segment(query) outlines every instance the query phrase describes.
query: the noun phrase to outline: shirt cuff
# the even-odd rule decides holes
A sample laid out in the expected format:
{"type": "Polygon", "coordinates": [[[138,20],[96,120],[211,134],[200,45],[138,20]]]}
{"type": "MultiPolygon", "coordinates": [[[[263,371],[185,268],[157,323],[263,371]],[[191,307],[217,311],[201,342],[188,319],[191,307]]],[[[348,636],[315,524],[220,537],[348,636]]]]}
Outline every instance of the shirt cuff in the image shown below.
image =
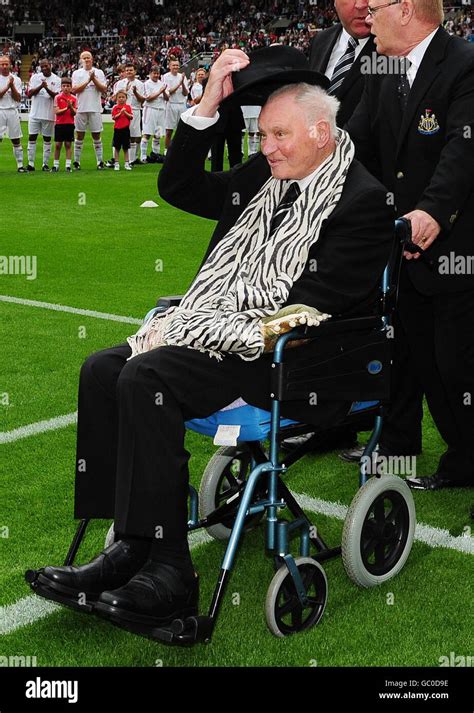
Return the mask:
{"type": "Polygon", "coordinates": [[[198,130],[203,130],[208,128],[212,126],[217,123],[220,117],[218,112],[216,112],[215,116],[211,118],[208,117],[194,116],[194,113],[197,108],[196,106],[185,111],[180,117],[183,122],[198,130]]]}

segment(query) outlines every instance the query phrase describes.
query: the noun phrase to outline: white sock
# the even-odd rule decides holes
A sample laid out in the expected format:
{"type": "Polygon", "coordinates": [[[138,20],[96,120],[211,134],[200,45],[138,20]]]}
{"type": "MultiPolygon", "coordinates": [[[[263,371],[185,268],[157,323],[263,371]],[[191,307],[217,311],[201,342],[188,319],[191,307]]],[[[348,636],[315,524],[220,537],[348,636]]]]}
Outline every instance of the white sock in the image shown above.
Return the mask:
{"type": "Polygon", "coordinates": [[[43,165],[48,165],[50,159],[51,151],[51,142],[44,142],[43,147],[43,165]]]}
{"type": "Polygon", "coordinates": [[[137,150],[138,145],[134,142],[132,142],[130,146],[129,153],[129,157],[130,163],[132,163],[136,160],[137,150]]]}
{"type": "MultiPolygon", "coordinates": [[[[60,159],[54,159],[53,164],[55,168],[59,168],[60,161],[58,160],[60,159]]],[[[69,159],[69,164],[71,163],[69,159]]],[[[67,160],[66,162],[66,167],[67,165],[67,160]]]]}
{"type": "Polygon", "coordinates": [[[147,157],[148,143],[148,139],[142,138],[141,145],[141,161],[145,161],[147,157]]]}
{"type": "MultiPolygon", "coordinates": [[[[66,168],[71,168],[71,159],[66,159],[66,168]]],[[[59,165],[59,160],[58,163],[59,165]]]]}
{"type": "Polygon", "coordinates": [[[17,164],[17,168],[23,167],[23,149],[21,145],[17,146],[13,146],[13,151],[17,164]]]}
{"type": "Polygon", "coordinates": [[[34,166],[36,155],[36,142],[30,142],[29,140],[27,150],[28,161],[29,165],[34,166]]]}
{"type": "Polygon", "coordinates": [[[161,153],[160,152],[160,138],[155,136],[152,141],[152,151],[157,154],[161,153]]]}
{"type": "Polygon", "coordinates": [[[97,141],[93,141],[94,150],[96,155],[97,163],[98,163],[102,162],[103,158],[103,145],[101,140],[97,141]]]}
{"type": "Polygon", "coordinates": [[[80,163],[81,156],[83,148],[84,142],[83,140],[79,140],[77,138],[74,144],[74,161],[80,163]]]}

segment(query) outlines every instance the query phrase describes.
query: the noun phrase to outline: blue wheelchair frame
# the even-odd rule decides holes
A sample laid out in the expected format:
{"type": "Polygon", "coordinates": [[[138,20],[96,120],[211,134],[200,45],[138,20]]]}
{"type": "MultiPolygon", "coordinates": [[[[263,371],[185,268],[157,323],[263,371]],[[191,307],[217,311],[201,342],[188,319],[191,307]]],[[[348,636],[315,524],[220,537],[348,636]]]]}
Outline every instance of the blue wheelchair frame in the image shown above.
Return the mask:
{"type": "MultiPolygon", "coordinates": [[[[316,328],[300,327],[279,337],[275,347],[272,368],[272,386],[269,439],[270,445],[268,457],[263,449],[262,441],[248,441],[244,444],[251,454],[249,477],[238,493],[206,517],[199,519],[198,492],[190,485],[189,531],[206,528],[235,518],[217,582],[207,616],[196,616],[175,620],[169,627],[143,631],[136,627],[132,630],[163,642],[184,645],[210,641],[236,555],[241,536],[248,519],[266,513],[266,549],[272,553],[278,566],[285,565],[294,583],[297,595],[302,606],[308,601],[303,582],[293,556],[289,552],[290,539],[296,532],[300,536],[299,549],[301,557],[309,557],[311,544],[316,550],[313,559],[319,562],[341,555],[341,547],[329,547],[315,529],[279,475],[287,472],[289,467],[311,449],[312,438],[285,456],[285,463],[279,461],[279,446],[281,439],[315,430],[311,426],[290,421],[282,427],[281,402],[298,396],[298,385],[301,374],[292,379],[291,371],[286,370],[284,359],[286,345],[292,340],[305,340],[320,339],[327,335],[354,333],[383,335],[387,344],[386,333],[390,326],[397,299],[400,267],[404,249],[414,252],[416,248],[411,241],[411,226],[408,220],[400,219],[395,222],[395,241],[390,261],[383,274],[379,314],[375,316],[330,320],[316,328]],[[290,522],[278,516],[278,511],[286,507],[294,519],[290,522]],[[260,482],[263,475],[268,475],[264,488],[260,482]]],[[[359,487],[363,486],[368,480],[367,466],[380,438],[383,421],[383,397],[364,402],[355,401],[348,415],[349,422],[355,413],[374,413],[375,425],[365,450],[359,474],[359,487]]],[[[386,358],[382,364],[378,359],[365,362],[365,375],[362,379],[374,377],[382,384],[384,395],[388,392],[390,358],[386,358]]],[[[90,520],[81,520],[75,534],[65,561],[65,566],[72,565],[90,520]]],[[[145,318],[179,303],[181,296],[160,298],[157,306],[145,318]]],[[[354,374],[345,375],[349,381],[355,381],[354,374]]],[[[28,580],[33,585],[33,573],[28,580]]],[[[193,428],[192,421],[187,426],[193,428]]]]}

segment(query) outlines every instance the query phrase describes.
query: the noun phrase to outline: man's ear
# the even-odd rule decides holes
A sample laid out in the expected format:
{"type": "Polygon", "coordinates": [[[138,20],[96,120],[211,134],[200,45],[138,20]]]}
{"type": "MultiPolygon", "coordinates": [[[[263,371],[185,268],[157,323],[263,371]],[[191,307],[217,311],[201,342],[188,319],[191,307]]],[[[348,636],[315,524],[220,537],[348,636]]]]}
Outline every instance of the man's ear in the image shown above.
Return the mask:
{"type": "Polygon", "coordinates": [[[329,121],[324,120],[317,121],[309,127],[310,137],[315,140],[319,149],[326,147],[330,139],[330,130],[329,121]]]}

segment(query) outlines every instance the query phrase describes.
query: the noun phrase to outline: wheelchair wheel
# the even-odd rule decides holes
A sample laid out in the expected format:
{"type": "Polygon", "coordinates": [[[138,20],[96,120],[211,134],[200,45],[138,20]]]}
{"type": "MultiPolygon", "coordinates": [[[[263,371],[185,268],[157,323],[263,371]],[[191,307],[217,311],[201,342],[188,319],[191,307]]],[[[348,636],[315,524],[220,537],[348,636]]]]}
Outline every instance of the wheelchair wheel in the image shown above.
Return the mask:
{"type": "MultiPolygon", "coordinates": [[[[202,478],[199,491],[199,499],[200,517],[204,518],[243,489],[251,468],[251,454],[245,446],[224,446],[219,448],[209,461],[202,478]]],[[[231,516],[220,523],[206,528],[208,533],[215,539],[220,540],[229,539],[235,518],[231,516]]],[[[262,512],[246,519],[245,531],[257,525],[263,516],[262,512]]]]}
{"type": "Polygon", "coordinates": [[[278,637],[284,637],[311,628],[319,622],[324,612],[326,604],[328,587],[325,573],[321,565],[311,557],[301,557],[294,560],[302,579],[308,600],[308,604],[304,607],[299,601],[293,580],[286,566],[282,566],[275,574],[269,586],[267,593],[265,605],[265,614],[268,627],[273,634],[278,637]]]}
{"type": "Polygon", "coordinates": [[[416,521],[415,507],[412,494],[408,486],[401,478],[391,475],[372,478],[360,489],[352,502],[344,522],[342,541],[342,558],[345,569],[350,579],[361,587],[372,587],[392,578],[403,568],[412,546],[416,521]]]}
{"type": "Polygon", "coordinates": [[[104,550],[106,548],[115,542],[114,522],[113,521],[106,535],[104,546],[104,550]]]}

